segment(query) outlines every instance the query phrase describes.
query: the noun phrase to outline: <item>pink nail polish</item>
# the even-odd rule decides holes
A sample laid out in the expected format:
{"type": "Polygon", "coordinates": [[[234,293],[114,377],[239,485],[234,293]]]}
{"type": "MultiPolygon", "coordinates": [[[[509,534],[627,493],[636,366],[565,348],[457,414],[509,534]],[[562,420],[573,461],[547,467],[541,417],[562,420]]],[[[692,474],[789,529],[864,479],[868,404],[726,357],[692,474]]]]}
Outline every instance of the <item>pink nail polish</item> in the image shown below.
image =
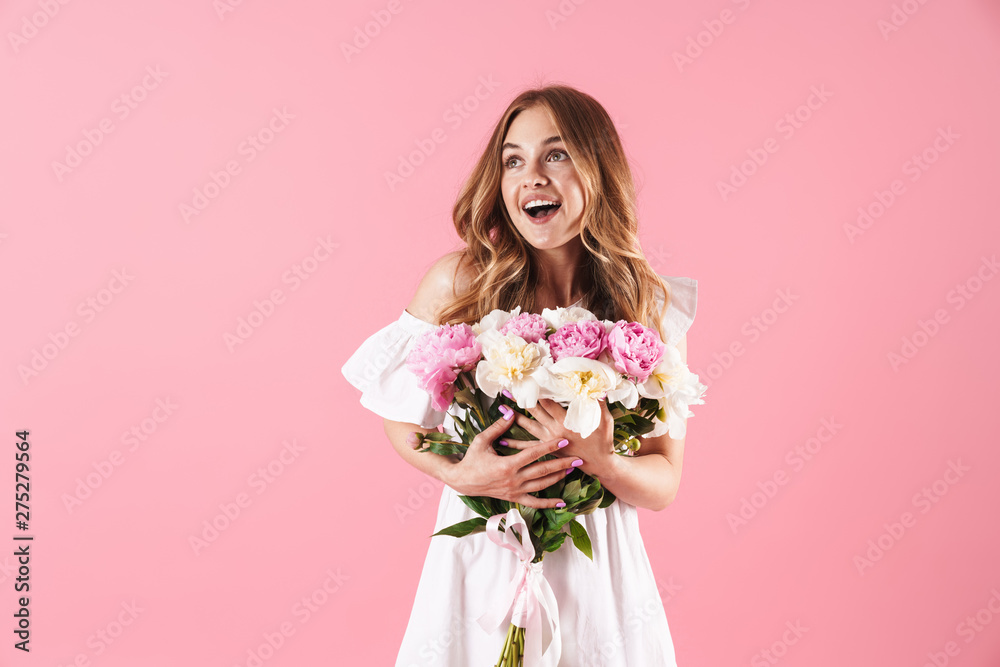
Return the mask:
{"type": "Polygon", "coordinates": [[[512,395],[507,389],[503,389],[501,393],[506,397],[509,399],[513,399],[512,395]]]}
{"type": "Polygon", "coordinates": [[[569,442],[568,440],[564,438],[558,442],[558,446],[561,448],[566,446],[570,443],[569,442]]]}
{"type": "Polygon", "coordinates": [[[566,503],[564,502],[560,502],[555,506],[558,508],[562,508],[566,507],[566,503]]]}
{"type": "Polygon", "coordinates": [[[499,444],[500,444],[503,446],[509,446],[507,441],[505,440],[499,440],[499,444]]]}
{"type": "Polygon", "coordinates": [[[567,468],[565,471],[565,474],[568,475],[572,472],[573,472],[574,468],[572,466],[571,468],[567,468]]]}
{"type": "Polygon", "coordinates": [[[577,459],[573,461],[572,466],[577,467],[583,465],[584,461],[581,459],[577,459]]]}
{"type": "Polygon", "coordinates": [[[508,407],[504,405],[500,405],[499,408],[502,414],[505,419],[509,420],[513,417],[514,411],[508,407]]]}

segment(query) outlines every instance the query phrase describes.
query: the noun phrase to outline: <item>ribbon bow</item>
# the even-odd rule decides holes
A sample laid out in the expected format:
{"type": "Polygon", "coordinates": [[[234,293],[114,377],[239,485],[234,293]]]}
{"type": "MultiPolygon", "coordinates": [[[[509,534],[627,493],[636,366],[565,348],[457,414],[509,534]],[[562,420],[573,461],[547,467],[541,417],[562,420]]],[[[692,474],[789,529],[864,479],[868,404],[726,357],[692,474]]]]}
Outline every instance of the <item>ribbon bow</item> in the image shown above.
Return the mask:
{"type": "Polygon", "coordinates": [[[561,653],[561,641],[557,603],[555,596],[542,571],[542,562],[532,563],[534,551],[526,521],[515,506],[506,513],[492,516],[487,520],[486,533],[492,542],[513,552],[519,559],[521,564],[510,581],[495,607],[483,613],[477,621],[486,632],[493,633],[511,612],[511,624],[525,629],[525,667],[557,667],[561,653]],[[543,652],[542,646],[543,614],[551,633],[551,641],[543,652]],[[514,526],[519,528],[520,541],[513,531],[514,526]],[[501,519],[506,519],[505,528],[500,528],[501,519]]]}

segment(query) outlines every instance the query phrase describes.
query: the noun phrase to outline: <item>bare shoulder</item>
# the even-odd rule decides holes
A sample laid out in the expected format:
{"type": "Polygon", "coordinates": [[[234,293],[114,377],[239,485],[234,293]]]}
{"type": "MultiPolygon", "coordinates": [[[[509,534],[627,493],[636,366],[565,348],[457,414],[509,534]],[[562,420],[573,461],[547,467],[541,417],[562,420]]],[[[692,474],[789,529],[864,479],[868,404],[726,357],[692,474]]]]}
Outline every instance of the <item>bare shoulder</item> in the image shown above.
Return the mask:
{"type": "Polygon", "coordinates": [[[410,314],[425,321],[437,324],[439,320],[438,316],[444,305],[466,289],[471,281],[472,275],[471,266],[468,260],[463,261],[464,251],[458,250],[443,255],[431,265],[423,277],[412,299],[406,309],[410,314]]]}

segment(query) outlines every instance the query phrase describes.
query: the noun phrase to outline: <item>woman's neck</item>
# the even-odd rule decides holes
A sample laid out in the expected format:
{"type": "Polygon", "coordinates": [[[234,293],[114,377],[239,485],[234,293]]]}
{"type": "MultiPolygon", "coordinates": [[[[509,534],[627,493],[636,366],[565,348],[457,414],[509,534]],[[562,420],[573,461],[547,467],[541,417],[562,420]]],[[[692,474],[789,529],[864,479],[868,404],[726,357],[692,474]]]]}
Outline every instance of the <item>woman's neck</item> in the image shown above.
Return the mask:
{"type": "Polygon", "coordinates": [[[592,291],[591,275],[582,250],[582,244],[577,236],[575,241],[555,249],[541,251],[535,250],[535,256],[538,273],[535,292],[536,296],[536,310],[540,311],[544,308],[568,307],[579,301],[592,291]]]}

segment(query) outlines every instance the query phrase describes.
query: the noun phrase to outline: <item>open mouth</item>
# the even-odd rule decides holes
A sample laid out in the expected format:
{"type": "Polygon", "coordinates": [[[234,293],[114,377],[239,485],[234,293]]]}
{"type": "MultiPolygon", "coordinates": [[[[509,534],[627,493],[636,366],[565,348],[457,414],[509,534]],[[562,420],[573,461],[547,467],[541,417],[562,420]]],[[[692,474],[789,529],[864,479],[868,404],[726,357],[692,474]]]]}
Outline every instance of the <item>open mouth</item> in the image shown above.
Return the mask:
{"type": "Polygon", "coordinates": [[[541,202],[537,201],[530,201],[523,207],[526,214],[533,218],[538,219],[545,218],[552,214],[561,207],[561,203],[552,201],[547,201],[541,202]]]}

